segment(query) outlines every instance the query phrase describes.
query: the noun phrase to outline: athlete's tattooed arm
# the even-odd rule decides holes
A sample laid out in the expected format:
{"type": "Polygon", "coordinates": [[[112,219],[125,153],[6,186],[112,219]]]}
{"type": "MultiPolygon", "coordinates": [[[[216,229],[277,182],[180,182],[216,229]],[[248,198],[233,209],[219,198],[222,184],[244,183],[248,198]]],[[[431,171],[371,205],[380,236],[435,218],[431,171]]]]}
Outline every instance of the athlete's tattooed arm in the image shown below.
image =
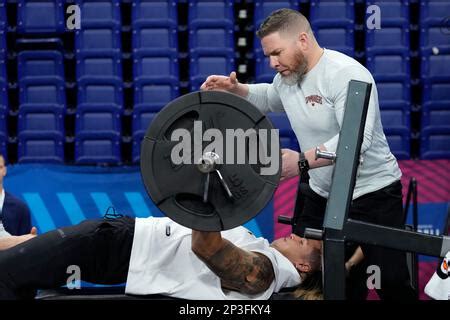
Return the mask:
{"type": "Polygon", "coordinates": [[[264,291],[268,289],[274,279],[274,271],[271,261],[265,256],[261,254],[241,249],[227,240],[222,238],[220,232],[204,232],[193,230],[192,237],[192,250],[214,273],[220,277],[224,288],[237,291],[248,294],[256,294],[264,291]]]}

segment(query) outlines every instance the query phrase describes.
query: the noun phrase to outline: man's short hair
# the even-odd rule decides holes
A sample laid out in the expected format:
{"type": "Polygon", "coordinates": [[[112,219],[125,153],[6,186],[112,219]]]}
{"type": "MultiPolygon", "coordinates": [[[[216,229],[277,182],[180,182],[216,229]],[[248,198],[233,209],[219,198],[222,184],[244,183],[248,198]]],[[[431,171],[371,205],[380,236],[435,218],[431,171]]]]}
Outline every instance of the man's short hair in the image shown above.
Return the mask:
{"type": "Polygon", "coordinates": [[[270,14],[263,22],[260,26],[256,33],[257,37],[263,38],[275,32],[291,32],[289,31],[306,32],[312,34],[311,28],[309,23],[305,16],[299,12],[295,10],[284,8],[275,11],[270,14]]]}

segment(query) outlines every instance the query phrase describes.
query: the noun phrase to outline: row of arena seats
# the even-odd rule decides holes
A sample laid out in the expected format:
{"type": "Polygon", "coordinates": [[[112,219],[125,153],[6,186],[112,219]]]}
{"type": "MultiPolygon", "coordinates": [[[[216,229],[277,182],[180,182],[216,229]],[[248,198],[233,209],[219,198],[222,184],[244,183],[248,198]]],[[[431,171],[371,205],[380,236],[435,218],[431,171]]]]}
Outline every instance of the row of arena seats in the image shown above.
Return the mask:
{"type": "MultiPolygon", "coordinates": [[[[189,42],[191,50],[200,51],[204,50],[221,51],[217,48],[233,49],[234,44],[233,34],[235,23],[233,1],[196,0],[189,1],[188,14],[189,42]]],[[[133,32],[133,50],[162,50],[177,49],[178,15],[176,1],[133,1],[131,17],[133,32]],[[149,42],[150,36],[154,40],[149,42]]],[[[354,55],[355,41],[353,36],[355,27],[355,18],[354,1],[321,1],[311,0],[309,18],[316,36],[324,46],[335,49],[350,55],[354,55]]],[[[87,47],[82,41],[88,41],[92,48],[102,49],[102,46],[120,48],[120,29],[122,21],[120,6],[121,0],[75,0],[83,14],[81,21],[81,30],[78,34],[79,47],[87,47]],[[89,38],[97,41],[89,42],[89,38]]],[[[409,29],[410,23],[409,0],[379,2],[381,1],[366,0],[366,6],[377,4],[383,14],[383,28],[374,30],[366,29],[366,47],[369,52],[409,51],[409,29]]],[[[19,34],[65,33],[63,4],[64,0],[53,0],[27,1],[19,1],[17,30],[19,34]]],[[[449,4],[444,1],[421,1],[420,14],[420,50],[426,52],[436,45],[449,47],[447,39],[441,28],[449,4]]],[[[266,16],[273,10],[284,7],[289,7],[295,10],[302,10],[297,1],[254,1],[254,28],[258,27],[266,16]]],[[[255,39],[253,51],[260,51],[260,42],[255,39]]]]}
{"type": "MultiPolygon", "coordinates": [[[[189,1],[187,17],[188,39],[179,39],[177,1],[142,1],[132,1],[131,20],[131,36],[134,101],[132,115],[133,162],[139,162],[140,142],[150,122],[161,108],[180,94],[179,46],[181,41],[187,41],[189,50],[189,74],[190,90],[195,91],[208,74],[227,74],[235,69],[235,23],[234,2],[207,0],[189,1]]],[[[75,133],[75,162],[80,163],[104,163],[117,164],[121,162],[121,135],[124,110],[122,48],[122,14],[120,0],[77,0],[82,16],[81,28],[75,32],[76,79],[77,91],[75,133]]],[[[17,130],[19,162],[36,161],[64,162],[65,116],[67,105],[65,90],[64,52],[30,50],[17,53],[18,68],[19,106],[17,130]]],[[[365,30],[365,45],[366,65],[377,82],[382,120],[391,148],[399,159],[410,158],[411,131],[411,81],[409,1],[388,1],[380,2],[367,0],[366,5],[378,4],[383,12],[382,28],[378,30],[365,30]]],[[[450,44],[442,31],[442,14],[450,10],[450,4],[444,1],[421,1],[419,45],[422,92],[420,137],[422,158],[450,157],[450,44]]],[[[354,1],[317,1],[311,0],[309,17],[318,40],[323,46],[354,55],[354,38],[355,18],[354,1]]],[[[23,36],[48,34],[53,35],[66,32],[64,21],[64,0],[38,0],[34,1],[18,1],[17,14],[17,34],[23,36]]],[[[0,147],[5,150],[8,138],[6,120],[8,113],[7,80],[5,63],[7,54],[6,41],[7,22],[0,26],[0,104],[1,108],[0,129],[0,147]]],[[[253,1],[253,23],[256,28],[270,12],[281,7],[302,8],[298,1],[253,1]]],[[[274,75],[255,36],[251,52],[255,59],[255,82],[270,82],[274,75]]],[[[285,115],[269,115],[281,132],[283,147],[299,149],[285,115]]],[[[0,15],[6,16],[4,3],[0,3],[0,15]]]]}

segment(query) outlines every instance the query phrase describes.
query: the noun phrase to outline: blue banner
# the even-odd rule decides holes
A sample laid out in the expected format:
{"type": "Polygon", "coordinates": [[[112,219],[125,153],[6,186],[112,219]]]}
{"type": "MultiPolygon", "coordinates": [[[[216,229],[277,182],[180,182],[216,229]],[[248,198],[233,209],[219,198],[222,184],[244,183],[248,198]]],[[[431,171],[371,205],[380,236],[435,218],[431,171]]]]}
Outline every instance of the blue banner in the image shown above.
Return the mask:
{"type": "MultiPolygon", "coordinates": [[[[42,233],[63,226],[76,224],[83,220],[102,217],[110,207],[114,207],[117,213],[136,217],[163,216],[162,212],[158,209],[147,194],[141,179],[139,167],[129,167],[111,168],[38,164],[21,164],[8,166],[8,172],[3,185],[7,191],[24,200],[30,208],[32,215],[32,223],[42,233]]],[[[255,235],[267,237],[270,242],[273,238],[273,206],[271,201],[258,216],[245,224],[255,235]]]]}
{"type": "MultiPolygon", "coordinates": [[[[419,203],[418,206],[418,232],[429,234],[438,236],[443,234],[445,224],[447,217],[447,213],[448,203],[419,203]]],[[[419,255],[419,260],[422,262],[427,262],[436,261],[440,259],[433,257],[419,255]]],[[[407,224],[412,225],[413,221],[412,207],[410,207],[408,213],[407,224]]]]}

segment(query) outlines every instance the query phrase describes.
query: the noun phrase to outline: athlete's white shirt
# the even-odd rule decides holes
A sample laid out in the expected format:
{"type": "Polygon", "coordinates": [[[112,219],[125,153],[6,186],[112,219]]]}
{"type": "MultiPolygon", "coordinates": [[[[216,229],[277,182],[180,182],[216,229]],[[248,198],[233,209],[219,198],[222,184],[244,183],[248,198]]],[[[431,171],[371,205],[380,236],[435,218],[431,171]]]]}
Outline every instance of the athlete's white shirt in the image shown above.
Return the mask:
{"type": "Polygon", "coordinates": [[[238,292],[222,289],[220,278],[211,271],[191,250],[191,238],[192,230],[184,227],[167,218],[136,218],[135,230],[125,293],[142,295],[147,294],[161,294],[177,298],[206,300],[237,299],[268,299],[274,293],[285,287],[291,287],[299,284],[301,280],[297,271],[291,262],[275,249],[271,248],[267,240],[263,238],[257,238],[250,231],[243,227],[239,227],[221,232],[223,237],[242,249],[260,253],[268,257],[273,266],[275,279],[266,291],[255,295],[246,295],[238,292]],[[165,234],[170,231],[170,235],[165,234]]]}
{"type": "MultiPolygon", "coordinates": [[[[249,92],[247,99],[263,112],[286,112],[294,132],[303,151],[311,149],[324,144],[328,151],[336,152],[339,135],[343,120],[348,84],[351,79],[372,83],[372,87],[361,153],[363,161],[359,168],[353,198],[378,190],[401,178],[401,173],[396,160],[390,150],[382,127],[379,110],[377,89],[373,78],[367,69],[354,59],[336,51],[325,49],[324,53],[318,62],[305,76],[299,85],[286,85],[279,73],[275,76],[272,84],[257,84],[249,85],[249,92]]],[[[333,165],[309,170],[311,188],[320,195],[327,198],[330,190],[332,177],[333,165]]]]}

